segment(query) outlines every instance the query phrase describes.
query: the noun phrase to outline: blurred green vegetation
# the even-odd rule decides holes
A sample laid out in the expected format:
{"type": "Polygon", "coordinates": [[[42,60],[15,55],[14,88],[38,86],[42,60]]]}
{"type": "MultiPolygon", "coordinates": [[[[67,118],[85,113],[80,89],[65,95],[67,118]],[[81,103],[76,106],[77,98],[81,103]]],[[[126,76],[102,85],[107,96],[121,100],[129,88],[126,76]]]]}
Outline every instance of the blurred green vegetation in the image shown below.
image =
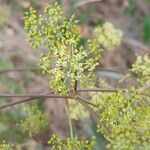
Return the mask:
{"type": "Polygon", "coordinates": [[[8,24],[10,17],[10,8],[6,5],[1,5],[0,8],[0,28],[1,28],[8,24]]]}
{"type": "Polygon", "coordinates": [[[7,69],[11,68],[12,66],[11,62],[10,61],[3,58],[0,58],[0,70],[7,69]]]}
{"type": "MultiPolygon", "coordinates": [[[[32,135],[36,134],[37,130],[41,132],[45,131],[45,129],[48,129],[48,120],[47,115],[45,115],[41,102],[36,101],[36,102],[27,105],[29,105],[28,107],[23,104],[16,107],[12,109],[8,108],[0,111],[0,141],[2,140],[6,140],[11,143],[11,142],[16,143],[15,145],[16,147],[17,143],[22,144],[26,142],[26,141],[29,137],[29,133],[32,133],[32,135]],[[31,128],[32,123],[36,123],[32,126],[31,128]],[[45,122],[43,124],[42,120],[43,121],[45,122]],[[37,120],[38,118],[38,122],[37,124],[37,120]],[[25,131],[29,130],[28,131],[28,132],[25,131]]],[[[21,93],[25,92],[25,87],[21,86],[10,78],[7,74],[5,74],[1,73],[0,78],[1,91],[2,89],[8,93],[21,93]]],[[[1,71],[14,68],[13,63],[7,59],[5,58],[0,58],[0,69],[1,71]]],[[[22,73],[22,80],[25,82],[31,82],[34,77],[34,74],[26,72],[28,73],[22,73]]],[[[10,101],[6,98],[0,98],[0,104],[4,104],[9,102],[10,101]]],[[[31,62],[30,63],[26,63],[31,66],[31,62]]],[[[7,146],[6,144],[2,144],[3,146],[7,146]]]]}
{"type": "MultiPolygon", "coordinates": [[[[0,84],[4,85],[3,86],[3,88],[4,88],[11,93],[19,93],[24,92],[24,88],[20,86],[15,82],[12,80],[6,75],[2,74],[0,77],[0,84]]],[[[13,65],[10,61],[3,58],[0,58],[0,70],[4,70],[7,69],[5,70],[12,68],[13,66],[13,65]]]]}
{"type": "Polygon", "coordinates": [[[148,17],[143,18],[143,38],[144,42],[149,43],[150,43],[150,16],[148,17]]]}
{"type": "Polygon", "coordinates": [[[125,14],[131,15],[133,17],[135,14],[137,10],[137,1],[135,0],[131,0],[129,4],[126,8],[125,10],[125,14]]]}

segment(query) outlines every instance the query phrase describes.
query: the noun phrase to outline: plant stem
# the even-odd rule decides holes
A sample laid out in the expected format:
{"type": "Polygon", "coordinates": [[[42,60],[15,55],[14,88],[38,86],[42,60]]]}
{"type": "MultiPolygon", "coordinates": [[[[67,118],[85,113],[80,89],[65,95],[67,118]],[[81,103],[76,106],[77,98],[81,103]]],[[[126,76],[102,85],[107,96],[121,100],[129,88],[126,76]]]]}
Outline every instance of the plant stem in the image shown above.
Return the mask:
{"type": "Polygon", "coordinates": [[[84,100],[80,97],[79,96],[75,99],[80,103],[82,104],[80,105],[82,105],[90,112],[95,115],[98,120],[99,118],[99,114],[96,112],[90,107],[89,107],[85,101],[86,100],[84,100]]]}
{"type": "Polygon", "coordinates": [[[70,115],[69,111],[69,107],[68,100],[65,102],[67,103],[66,107],[66,111],[68,118],[69,123],[70,135],[71,139],[74,139],[73,131],[73,127],[70,115]]]}
{"type": "MultiPolygon", "coordinates": [[[[77,92],[77,82],[78,84],[77,80],[75,80],[74,87],[74,93],[76,96],[77,92]]],[[[75,72],[75,74],[76,74],[76,73],[75,72]]]]}
{"type": "MultiPolygon", "coordinates": [[[[85,100],[82,99],[82,101],[92,106],[97,108],[97,105],[94,104],[86,100],[85,100]]],[[[80,98],[81,99],[81,98],[80,98]]]]}
{"type": "Polygon", "coordinates": [[[39,98],[43,97],[56,98],[61,98],[59,99],[66,98],[73,98],[70,96],[65,96],[51,95],[46,95],[49,93],[43,93],[37,96],[33,96],[25,98],[21,100],[19,100],[12,102],[6,104],[0,105],[0,110],[8,107],[20,104],[31,101],[36,100],[39,98]]]}

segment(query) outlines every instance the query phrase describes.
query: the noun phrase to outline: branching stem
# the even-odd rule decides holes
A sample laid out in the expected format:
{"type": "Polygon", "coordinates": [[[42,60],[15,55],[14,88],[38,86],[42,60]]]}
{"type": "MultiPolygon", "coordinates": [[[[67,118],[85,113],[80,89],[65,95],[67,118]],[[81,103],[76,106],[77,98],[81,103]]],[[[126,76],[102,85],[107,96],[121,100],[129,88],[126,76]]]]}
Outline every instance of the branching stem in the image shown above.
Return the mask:
{"type": "Polygon", "coordinates": [[[90,107],[89,107],[85,101],[86,100],[84,100],[80,97],[79,96],[75,99],[83,106],[90,112],[94,115],[95,115],[96,118],[99,119],[99,114],[96,112],[90,107]]]}

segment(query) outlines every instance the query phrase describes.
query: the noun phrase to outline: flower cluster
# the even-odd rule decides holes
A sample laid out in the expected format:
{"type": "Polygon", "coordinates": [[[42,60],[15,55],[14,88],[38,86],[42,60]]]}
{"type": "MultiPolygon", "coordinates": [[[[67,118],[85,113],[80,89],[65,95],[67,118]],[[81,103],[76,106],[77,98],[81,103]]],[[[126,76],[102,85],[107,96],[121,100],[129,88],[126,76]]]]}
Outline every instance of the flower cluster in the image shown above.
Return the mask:
{"type": "Polygon", "coordinates": [[[98,26],[96,27],[94,31],[94,34],[99,44],[101,45],[105,48],[110,51],[112,51],[117,47],[120,45],[122,38],[122,32],[118,29],[116,29],[112,23],[107,22],[103,24],[104,25],[98,26]]]}
{"type": "Polygon", "coordinates": [[[26,106],[23,108],[25,115],[26,113],[25,119],[20,122],[19,126],[21,130],[25,133],[28,133],[31,137],[34,134],[38,133],[42,130],[44,130],[48,128],[48,119],[47,115],[43,114],[41,110],[35,105],[31,106],[26,106]]]}
{"type": "Polygon", "coordinates": [[[73,84],[74,86],[75,81],[82,81],[83,77],[87,79],[91,77],[92,72],[99,63],[100,56],[102,51],[98,45],[95,40],[87,40],[86,44],[84,45],[81,44],[81,36],[77,26],[78,22],[73,15],[68,20],[64,15],[58,3],[53,4],[55,5],[49,5],[44,8],[44,12],[43,16],[41,15],[37,16],[37,11],[32,8],[26,13],[25,18],[25,28],[28,33],[31,46],[36,47],[44,46],[49,52],[41,54],[41,59],[39,65],[43,72],[43,73],[47,73],[50,77],[50,88],[55,90],[54,91],[58,93],[65,94],[69,93],[69,91],[73,89],[73,84]],[[89,72],[88,76],[83,73],[88,70],[89,72]]]}
{"type": "Polygon", "coordinates": [[[132,66],[133,68],[130,70],[138,76],[138,80],[143,84],[150,84],[150,57],[147,55],[143,55],[145,56],[137,56],[137,60],[135,62],[132,66]]]}
{"type": "Polygon", "coordinates": [[[121,91],[121,90],[116,93],[97,93],[93,94],[92,99],[93,103],[97,105],[97,111],[99,111],[101,115],[100,116],[98,128],[98,132],[102,133],[105,137],[110,143],[108,146],[108,148],[116,150],[119,149],[121,150],[126,149],[135,150],[133,149],[139,148],[143,149],[148,148],[149,144],[150,130],[149,125],[150,127],[149,119],[150,121],[150,111],[149,107],[147,103],[148,99],[141,95],[141,91],[134,88],[125,91],[121,91]]]}
{"type": "Polygon", "coordinates": [[[13,146],[10,144],[6,143],[6,141],[2,141],[4,142],[0,143],[0,150],[13,150],[13,146]]]}
{"type": "MultiPolygon", "coordinates": [[[[30,43],[32,47],[45,47],[46,51],[42,53],[39,65],[43,73],[50,75],[50,88],[54,90],[57,93],[68,95],[71,90],[75,91],[75,87],[77,87],[77,82],[81,86],[92,87],[94,86],[93,81],[94,77],[93,72],[96,67],[99,63],[102,51],[99,45],[111,51],[115,49],[120,44],[122,36],[121,31],[115,28],[112,24],[107,22],[96,28],[94,32],[98,40],[87,40],[86,44],[82,45],[82,39],[77,26],[78,22],[73,15],[68,20],[64,15],[58,3],[53,4],[55,5],[49,5],[44,8],[44,14],[38,16],[36,11],[32,8],[25,14],[25,28],[28,33],[30,43]]],[[[101,132],[110,143],[107,147],[115,150],[134,149],[149,149],[150,147],[149,142],[150,138],[150,121],[149,96],[143,93],[142,85],[145,84],[150,83],[150,60],[147,54],[144,57],[138,56],[137,60],[133,65],[132,72],[138,75],[140,83],[142,81],[141,87],[136,89],[134,88],[130,88],[126,90],[121,90],[111,93],[90,93],[91,99],[90,103],[84,100],[81,100],[79,95],[75,95],[77,101],[69,100],[69,111],[71,119],[80,119],[81,117],[87,117],[89,114],[88,110],[96,114],[99,119],[98,132],[101,132]],[[83,103],[76,103],[81,102],[83,103]]],[[[73,139],[68,138],[64,141],[56,136],[53,136],[48,143],[50,144],[53,150],[59,149],[62,150],[66,150],[81,149],[90,150],[94,149],[95,140],[91,139],[90,141],[78,140],[77,138],[73,139]]],[[[46,126],[47,119],[43,116],[41,112],[33,108],[28,111],[28,118],[22,122],[22,127],[26,132],[27,130],[33,128],[31,135],[46,126]]],[[[106,87],[108,86],[105,80],[99,80],[101,87],[106,87]]]]}
{"type": "Polygon", "coordinates": [[[69,138],[65,139],[67,140],[63,140],[58,137],[54,135],[55,136],[52,136],[50,140],[48,142],[49,145],[51,145],[52,150],[93,150],[95,145],[95,138],[93,137],[92,136],[91,140],[79,140],[76,138],[73,139],[69,138]]]}

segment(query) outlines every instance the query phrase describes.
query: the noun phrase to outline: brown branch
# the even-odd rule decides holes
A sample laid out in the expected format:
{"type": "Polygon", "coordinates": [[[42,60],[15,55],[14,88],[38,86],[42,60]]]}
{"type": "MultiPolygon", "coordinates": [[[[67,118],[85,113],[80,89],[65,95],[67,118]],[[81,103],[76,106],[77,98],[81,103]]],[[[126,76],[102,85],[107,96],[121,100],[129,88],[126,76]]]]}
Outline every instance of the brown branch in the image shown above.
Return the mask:
{"type": "Polygon", "coordinates": [[[89,101],[85,100],[80,98],[83,102],[94,107],[96,107],[98,106],[94,104],[89,101]]]}
{"type": "MultiPolygon", "coordinates": [[[[16,72],[20,72],[33,71],[43,71],[39,68],[9,68],[11,69],[6,69],[0,70],[0,73],[16,72]]],[[[123,76],[127,75],[120,72],[113,70],[102,68],[94,71],[92,72],[95,73],[96,73],[100,71],[101,73],[101,71],[108,72],[117,73],[122,75],[123,76]]],[[[87,71],[83,72],[86,73],[90,73],[87,71]]]]}
{"type": "MultiPolygon", "coordinates": [[[[46,97],[53,98],[58,98],[62,99],[63,98],[68,99],[68,98],[72,99],[76,99],[72,96],[63,96],[59,95],[49,94],[51,92],[45,92],[47,93],[37,94],[0,94],[0,97],[28,97],[22,100],[20,100],[13,102],[9,102],[11,103],[5,104],[0,106],[0,109],[6,108],[12,106],[23,103],[30,101],[35,100],[38,98],[46,97]]],[[[80,89],[76,91],[81,92],[116,92],[119,90],[114,90],[98,89],[80,89]]],[[[87,101],[83,101],[84,103],[87,102],[86,103],[94,106],[93,104],[87,101]]]]}
{"type": "Polygon", "coordinates": [[[150,53],[149,49],[150,51],[149,47],[148,47],[144,44],[132,38],[126,37],[124,37],[123,40],[124,43],[128,45],[130,45],[135,48],[137,49],[135,50],[142,50],[148,53],[150,53]]]}
{"type": "Polygon", "coordinates": [[[36,68],[15,68],[13,69],[14,68],[10,69],[0,70],[0,73],[4,73],[13,72],[20,72],[33,71],[40,71],[40,69],[36,68]]]}
{"type": "Polygon", "coordinates": [[[80,89],[76,91],[78,92],[118,92],[118,89],[101,89],[95,88],[97,89],[80,89]]]}
{"type": "MultiPolygon", "coordinates": [[[[0,108],[1,109],[7,108],[7,107],[19,104],[23,103],[34,100],[37,98],[40,98],[38,96],[36,97],[32,97],[26,98],[22,100],[14,101],[16,102],[9,102],[11,103],[1,105],[0,108]]],[[[45,93],[43,94],[47,94],[49,93],[45,93]]],[[[42,93],[41,95],[43,95],[42,93]]]]}
{"type": "Polygon", "coordinates": [[[38,96],[35,96],[27,98],[13,102],[11,102],[7,104],[2,105],[1,104],[0,109],[2,109],[12,106],[23,103],[35,100],[42,97],[56,98],[61,98],[59,99],[66,98],[74,98],[70,96],[64,96],[52,95],[47,94],[49,93],[44,93],[38,96]]]}
{"type": "Polygon", "coordinates": [[[77,8],[87,4],[97,2],[101,2],[103,0],[83,0],[78,2],[77,2],[74,7],[75,8],[77,8]]]}
{"type": "Polygon", "coordinates": [[[44,95],[38,94],[0,94],[0,97],[13,97],[11,98],[16,97],[28,97],[37,98],[35,97],[41,98],[45,97],[46,99],[46,97],[55,98],[68,98],[68,96],[55,95],[49,94],[42,94],[44,95]]]}
{"type": "MultiPolygon", "coordinates": [[[[12,94],[2,93],[1,95],[0,93],[0,97],[41,97],[39,98],[46,97],[56,98],[54,97],[59,98],[68,98],[68,96],[64,96],[51,94],[34,94],[36,93],[32,94],[34,93],[24,94],[12,94]]],[[[98,89],[80,89],[76,91],[78,92],[118,92],[118,90],[116,89],[100,89],[96,88],[98,89]]]]}

